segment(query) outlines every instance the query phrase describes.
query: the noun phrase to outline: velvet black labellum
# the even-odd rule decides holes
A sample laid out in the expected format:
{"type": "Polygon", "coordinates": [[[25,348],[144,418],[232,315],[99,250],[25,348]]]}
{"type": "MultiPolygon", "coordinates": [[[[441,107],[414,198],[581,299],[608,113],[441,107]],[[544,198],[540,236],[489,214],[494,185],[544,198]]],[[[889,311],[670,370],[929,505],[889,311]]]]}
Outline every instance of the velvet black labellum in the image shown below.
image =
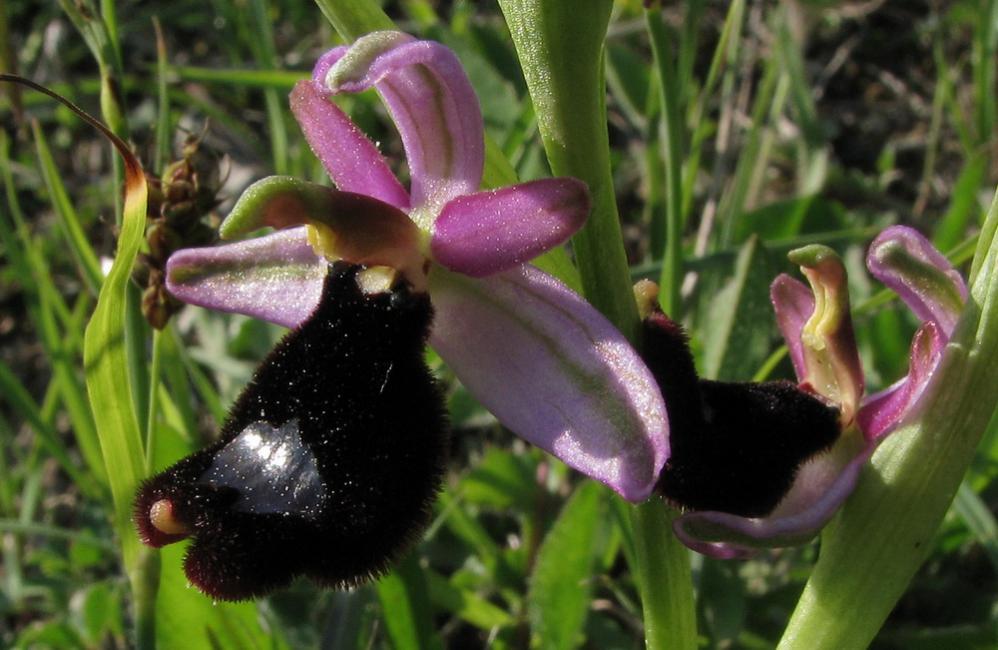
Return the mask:
{"type": "Polygon", "coordinates": [[[838,411],[790,382],[733,383],[702,380],[698,378],[685,334],[680,327],[659,311],[644,320],[644,358],[657,381],[668,406],[671,455],[660,477],[658,489],[666,498],[686,509],[718,511],[748,517],[762,517],[773,511],[788,492],[801,466],[810,459],[831,447],[840,434],[838,411]]]}
{"type": "Polygon", "coordinates": [[[144,483],[135,500],[135,519],[141,539],[155,548],[188,537],[194,538],[185,558],[185,572],[192,583],[214,598],[233,600],[260,596],[304,574],[324,585],[347,588],[384,572],[424,528],[444,470],[447,425],[443,397],[422,356],[433,313],[428,297],[402,284],[388,292],[369,295],[361,292],[355,279],[360,267],[340,263],[330,266],[320,303],[308,321],[288,334],[267,357],[231,410],[217,443],[188,457],[144,483]]]}

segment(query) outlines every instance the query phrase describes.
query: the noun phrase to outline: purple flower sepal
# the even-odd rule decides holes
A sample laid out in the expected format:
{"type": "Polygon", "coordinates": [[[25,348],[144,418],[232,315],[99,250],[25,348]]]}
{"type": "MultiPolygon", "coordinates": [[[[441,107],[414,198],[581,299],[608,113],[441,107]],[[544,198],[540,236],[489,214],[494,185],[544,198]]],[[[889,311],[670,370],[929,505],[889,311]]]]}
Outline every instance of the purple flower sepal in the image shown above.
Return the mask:
{"type": "Polygon", "coordinates": [[[329,261],[342,260],[369,267],[360,277],[376,289],[380,277],[401,278],[417,291],[428,291],[435,313],[429,340],[456,375],[507,428],[635,502],[648,498],[669,452],[665,406],[651,374],[625,339],[607,320],[561,282],[525,263],[568,239],[583,223],[591,206],[586,185],[572,178],[545,179],[479,192],[484,160],[483,127],[478,101],[454,53],[442,45],[396,32],[376,32],[322,55],[309,79],[295,85],[290,105],[310,145],[336,185],[336,190],[285,177],[264,178],[246,191],[220,229],[223,240],[241,236],[268,225],[278,232],[212,248],[182,250],[171,256],[167,271],[168,290],[181,300],[214,309],[242,313],[293,328],[304,322],[317,307],[329,261]],[[377,149],[330,99],[334,94],[359,92],[374,87],[380,94],[399,131],[406,153],[411,184],[408,191],[398,182],[377,149]]]}
{"type": "Polygon", "coordinates": [[[763,516],[747,517],[716,511],[688,511],[674,522],[674,531],[687,546],[705,554],[722,558],[748,557],[762,548],[795,545],[812,539],[832,517],[855,488],[860,472],[882,440],[916,414],[965,303],[968,291],[963,279],[929,241],[911,228],[896,226],[887,229],[872,242],[866,263],[873,276],[895,291],[923,322],[912,339],[908,375],[881,392],[863,397],[863,375],[852,331],[844,268],[836,255],[825,247],[808,247],[791,253],[791,259],[801,265],[812,289],[783,274],[771,286],[771,298],[800,386],[839,409],[841,434],[830,448],[799,467],[789,492],[772,511],[763,516]]]}

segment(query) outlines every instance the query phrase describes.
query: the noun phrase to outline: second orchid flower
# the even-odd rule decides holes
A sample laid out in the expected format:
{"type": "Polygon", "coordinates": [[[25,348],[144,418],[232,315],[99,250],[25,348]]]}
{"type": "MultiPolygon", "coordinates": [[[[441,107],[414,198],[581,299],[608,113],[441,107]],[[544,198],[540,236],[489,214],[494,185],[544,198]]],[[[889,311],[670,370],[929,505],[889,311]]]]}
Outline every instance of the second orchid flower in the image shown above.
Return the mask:
{"type": "MultiPolygon", "coordinates": [[[[917,412],[965,303],[968,291],[962,278],[928,240],[911,228],[896,226],[883,231],[870,246],[866,264],[873,275],[896,292],[922,322],[911,343],[908,375],[883,391],[864,398],[864,377],[853,332],[845,268],[836,253],[825,246],[811,246],[791,252],[791,260],[800,265],[812,288],[786,275],[776,278],[771,289],[772,302],[796,372],[800,394],[811,395],[835,410],[835,422],[823,425],[835,428],[830,441],[819,424],[824,418],[804,420],[781,445],[803,449],[788,475],[778,502],[763,512],[752,513],[710,508],[689,511],[674,522],[675,532],[685,544],[703,553],[718,557],[745,557],[762,548],[796,545],[814,538],[839,509],[855,487],[862,469],[884,438],[917,412]]],[[[774,455],[771,442],[768,449],[759,446],[764,439],[752,438],[741,442],[740,462],[753,465],[774,455]]],[[[753,475],[781,470],[764,464],[753,475]]],[[[676,423],[672,427],[672,447],[679,445],[676,423]]],[[[745,425],[740,432],[750,436],[756,427],[745,425]]],[[[668,464],[663,474],[667,478],[671,470],[668,464]]]]}

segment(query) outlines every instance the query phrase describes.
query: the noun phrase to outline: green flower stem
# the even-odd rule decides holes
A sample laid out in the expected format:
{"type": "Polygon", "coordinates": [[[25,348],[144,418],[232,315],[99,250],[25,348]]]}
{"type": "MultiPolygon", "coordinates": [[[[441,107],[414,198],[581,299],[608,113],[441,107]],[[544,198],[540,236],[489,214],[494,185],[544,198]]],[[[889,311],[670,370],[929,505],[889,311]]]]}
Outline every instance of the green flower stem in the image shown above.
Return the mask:
{"type": "Polygon", "coordinates": [[[612,7],[611,0],[592,0],[582,3],[566,0],[500,0],[500,6],[505,16],[517,50],[537,116],[538,126],[553,174],[577,177],[589,186],[593,201],[593,210],[586,224],[572,240],[586,298],[632,340],[637,339],[639,321],[631,290],[610,168],[603,68],[603,44],[612,7]]]}
{"type": "Polygon", "coordinates": [[[141,546],[129,572],[129,578],[135,603],[135,632],[136,648],[140,650],[155,650],[157,645],[156,638],[156,606],[161,570],[161,562],[159,550],[141,546]]]}
{"type": "MultiPolygon", "coordinates": [[[[632,294],[616,206],[609,159],[603,70],[604,42],[612,5],[611,0],[590,0],[583,4],[572,0],[499,0],[509,26],[536,111],[539,128],[553,173],[577,177],[587,183],[593,196],[593,213],[573,242],[586,298],[634,342],[638,340],[639,320],[632,294]]],[[[669,530],[671,516],[660,502],[653,501],[634,508],[631,518],[635,537],[636,572],[642,593],[647,648],[687,649],[696,647],[696,621],[688,555],[669,530]]]]}
{"type": "Polygon", "coordinates": [[[867,647],[933,547],[932,540],[958,488],[998,402],[998,307],[998,196],[980,236],[970,295],[961,320],[924,399],[922,414],[889,437],[875,455],[843,511],[823,535],[820,558],[789,623],[779,647],[784,650],[813,650],[867,647]]]}
{"type": "Polygon", "coordinates": [[[650,650],[659,649],[691,650],[697,647],[697,631],[689,552],[672,533],[672,522],[679,513],[665,507],[656,498],[630,509],[634,538],[637,569],[636,576],[640,589],[644,616],[645,647],[650,650]]]}

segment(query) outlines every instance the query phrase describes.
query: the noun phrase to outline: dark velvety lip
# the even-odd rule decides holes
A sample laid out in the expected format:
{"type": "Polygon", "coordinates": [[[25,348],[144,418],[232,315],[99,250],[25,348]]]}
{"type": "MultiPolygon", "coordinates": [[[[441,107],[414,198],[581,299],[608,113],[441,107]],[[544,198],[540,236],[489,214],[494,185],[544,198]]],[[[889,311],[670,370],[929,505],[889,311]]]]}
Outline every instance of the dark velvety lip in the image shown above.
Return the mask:
{"type": "Polygon", "coordinates": [[[325,586],[350,587],[382,573],[417,538],[426,524],[443,475],[447,425],[443,398],[423,356],[433,312],[427,296],[400,283],[389,291],[366,295],[357,285],[358,266],[340,263],[330,266],[320,303],[310,318],[281,341],[259,367],[222,426],[219,441],[191,455],[144,483],[135,500],[135,520],[142,542],[157,547],[192,537],[184,564],[190,582],[215,599],[232,600],[257,597],[288,584],[296,575],[307,575],[325,586]]]}

